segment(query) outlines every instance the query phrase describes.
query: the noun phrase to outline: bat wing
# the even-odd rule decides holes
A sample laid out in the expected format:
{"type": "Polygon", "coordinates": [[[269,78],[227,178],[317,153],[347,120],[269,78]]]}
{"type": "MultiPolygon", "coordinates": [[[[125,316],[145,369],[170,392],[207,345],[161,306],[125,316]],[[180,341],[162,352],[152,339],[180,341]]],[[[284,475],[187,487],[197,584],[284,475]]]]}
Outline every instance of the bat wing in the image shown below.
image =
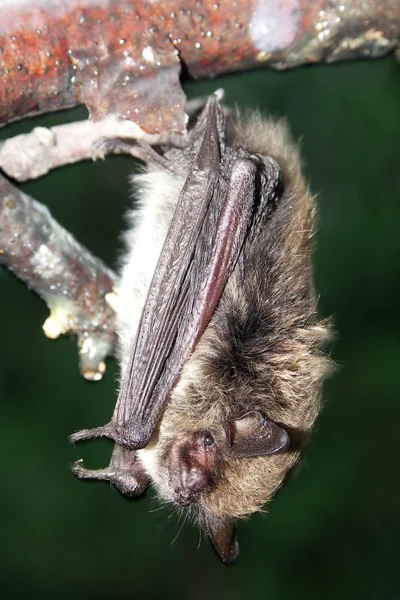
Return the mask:
{"type": "Polygon", "coordinates": [[[227,281],[237,261],[253,217],[256,192],[257,161],[241,158],[239,153],[225,156],[225,126],[223,112],[216,98],[211,98],[191,136],[192,151],[195,157],[179,199],[150,287],[138,330],[135,344],[124,377],[112,420],[106,427],[80,431],[72,437],[73,441],[101,436],[106,436],[130,450],[144,447],[148,444],[171,391],[178,379],[184,364],[191,354],[215,311],[227,281]]]}
{"type": "Polygon", "coordinates": [[[204,137],[183,190],[151,285],[139,328],[136,345],[123,382],[113,419],[117,431],[122,433],[125,445],[131,449],[147,446],[171,390],[178,380],[182,368],[208,324],[216,308],[226,283],[240,253],[252,215],[256,166],[249,160],[237,159],[233,165],[229,180],[223,180],[220,171],[224,141],[221,123],[223,116],[217,100],[208,103],[204,137]]]}

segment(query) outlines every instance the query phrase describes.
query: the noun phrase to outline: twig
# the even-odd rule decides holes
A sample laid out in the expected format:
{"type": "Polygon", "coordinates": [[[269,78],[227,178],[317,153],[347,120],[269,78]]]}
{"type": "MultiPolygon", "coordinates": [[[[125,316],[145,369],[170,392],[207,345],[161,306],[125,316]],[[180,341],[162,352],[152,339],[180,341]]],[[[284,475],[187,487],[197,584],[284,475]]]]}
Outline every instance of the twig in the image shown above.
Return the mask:
{"type": "MultiPolygon", "coordinates": [[[[102,143],[105,141],[119,139],[132,141],[136,140],[151,145],[181,145],[185,139],[185,135],[173,132],[161,134],[149,134],[145,132],[135,123],[110,115],[103,120],[94,122],[87,120],[70,123],[49,128],[41,127],[36,127],[29,133],[16,136],[0,143],[0,167],[6,175],[18,181],[24,181],[37,178],[44,175],[54,168],[87,159],[104,158],[107,153],[120,153],[124,147],[120,144],[102,143]]],[[[186,104],[186,111],[188,118],[200,111],[207,101],[207,96],[201,96],[190,100],[186,104]]],[[[136,158],[145,160],[141,146],[130,143],[126,145],[126,152],[136,158]]],[[[217,89],[215,93],[221,101],[224,94],[222,89],[217,89]]]]}
{"type": "MultiPolygon", "coordinates": [[[[6,140],[0,144],[0,168],[9,176],[18,181],[24,181],[37,178],[57,167],[87,159],[104,158],[102,147],[95,144],[103,138],[127,138],[135,140],[141,140],[153,145],[162,142],[168,138],[168,134],[147,134],[134,123],[111,115],[98,122],[92,122],[88,120],[80,121],[57,126],[52,128],[36,127],[28,134],[23,134],[6,140]]],[[[140,159],[140,150],[136,155],[140,159]]]]}
{"type": "Polygon", "coordinates": [[[106,295],[112,293],[116,280],[115,274],[96,258],[53,219],[47,208],[37,202],[16,188],[0,175],[0,264],[4,265],[22,280],[46,302],[50,310],[50,316],[43,325],[44,333],[51,338],[55,338],[64,333],[75,333],[78,337],[81,375],[90,380],[100,380],[105,370],[105,357],[111,354],[115,340],[114,321],[114,313],[106,301],[106,295]]]}

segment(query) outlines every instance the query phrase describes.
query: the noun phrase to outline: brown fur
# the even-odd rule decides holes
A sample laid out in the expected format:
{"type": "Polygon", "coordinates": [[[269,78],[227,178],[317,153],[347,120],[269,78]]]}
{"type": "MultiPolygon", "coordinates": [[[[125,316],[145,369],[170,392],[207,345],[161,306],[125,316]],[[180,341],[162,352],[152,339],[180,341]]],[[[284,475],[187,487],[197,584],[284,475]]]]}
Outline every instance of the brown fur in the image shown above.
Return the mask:
{"type": "Polygon", "coordinates": [[[161,498],[186,508],[205,527],[222,559],[231,563],[239,552],[234,537],[234,520],[263,509],[299,459],[319,411],[321,383],[330,365],[320,348],[329,335],[327,323],[318,320],[312,272],[312,245],[315,228],[315,203],[302,176],[298,149],[292,142],[285,123],[263,118],[258,113],[225,115],[215,99],[208,102],[185,148],[163,148],[163,160],[150,161],[146,172],[133,179],[142,208],[138,224],[125,234],[126,250],[120,283],[120,303],[117,316],[123,386],[111,422],[103,427],[81,431],[71,437],[75,441],[106,435],[116,443],[109,467],[95,471],[84,468],[79,460],[73,470],[78,477],[111,481],[125,495],[138,495],[152,482],[161,498]],[[207,293],[215,282],[204,284],[204,266],[208,258],[213,231],[225,203],[217,203],[225,194],[236,202],[228,223],[236,242],[245,239],[234,255],[239,257],[225,285],[227,270],[217,271],[222,297],[207,308],[213,316],[196,346],[196,317],[208,314],[201,305],[204,289],[207,293]],[[182,237],[172,237],[162,250],[172,218],[174,235],[191,227],[189,211],[200,200],[208,201],[208,190],[213,189],[207,232],[195,245],[193,262],[176,254],[176,247],[182,248],[182,237]],[[173,324],[174,346],[168,345],[173,336],[151,337],[158,325],[169,325],[170,313],[159,313],[172,292],[184,308],[178,326],[173,324]],[[190,283],[187,288],[156,265],[161,252],[161,263],[191,267],[201,285],[190,283]],[[161,403],[142,392],[142,382],[151,390],[151,370],[157,374],[161,403]],[[143,344],[137,354],[133,341],[144,309],[143,344]],[[178,227],[180,215],[173,217],[182,190],[184,218],[178,227]],[[151,281],[159,282],[161,269],[163,285],[153,285],[151,281]],[[199,186],[199,172],[203,174],[203,186],[199,186]],[[140,381],[137,395],[133,384],[140,381]]]}
{"type": "MultiPolygon", "coordinates": [[[[318,321],[312,274],[311,252],[315,223],[315,203],[302,176],[298,149],[292,142],[285,123],[266,119],[255,113],[243,117],[237,116],[229,122],[227,142],[234,147],[247,149],[251,154],[274,157],[282,169],[283,189],[275,211],[259,231],[249,234],[241,259],[229,281],[210,324],[185,367],[166,407],[157,432],[150,449],[154,466],[150,474],[162,497],[171,499],[165,457],[168,445],[190,431],[209,430],[217,443],[222,443],[224,434],[223,423],[249,410],[258,410],[288,431],[291,442],[288,452],[249,458],[232,458],[221,454],[216,485],[201,496],[198,504],[200,517],[243,517],[261,509],[272,497],[299,458],[320,408],[320,387],[329,363],[320,350],[321,343],[330,335],[326,323],[318,321]]],[[[146,448],[137,454],[146,463],[146,448]]]]}

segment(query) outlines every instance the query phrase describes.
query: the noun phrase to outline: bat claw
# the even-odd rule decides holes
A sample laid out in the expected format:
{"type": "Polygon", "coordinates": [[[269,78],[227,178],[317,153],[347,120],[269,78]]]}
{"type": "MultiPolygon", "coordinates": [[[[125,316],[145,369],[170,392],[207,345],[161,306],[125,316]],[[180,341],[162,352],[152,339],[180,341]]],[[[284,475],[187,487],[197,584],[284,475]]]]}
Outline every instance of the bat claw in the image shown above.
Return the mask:
{"type": "Polygon", "coordinates": [[[72,471],[75,476],[80,479],[91,479],[106,480],[110,481],[115,473],[115,469],[111,469],[110,467],[103,469],[94,470],[96,469],[88,469],[83,466],[83,460],[79,459],[73,464],[72,471]]]}
{"type": "Polygon", "coordinates": [[[132,154],[133,148],[136,144],[136,140],[125,140],[117,137],[113,138],[102,137],[95,140],[92,146],[92,159],[95,160],[99,159],[103,160],[107,154],[132,154]]]}
{"type": "Polygon", "coordinates": [[[92,479],[107,480],[113,473],[109,473],[109,469],[104,469],[94,470],[88,469],[83,466],[83,460],[79,459],[73,464],[72,471],[75,476],[80,479],[92,479]]]}
{"type": "Polygon", "coordinates": [[[137,437],[134,435],[128,436],[122,432],[118,431],[113,423],[111,422],[106,425],[101,427],[80,430],[69,436],[69,440],[73,443],[105,437],[113,441],[117,445],[122,447],[130,451],[145,447],[149,442],[151,440],[144,437],[137,437]]]}
{"type": "Polygon", "coordinates": [[[111,439],[115,439],[112,436],[112,431],[109,425],[104,426],[90,429],[84,429],[72,434],[69,438],[72,443],[93,439],[101,437],[107,437],[111,439]]]}

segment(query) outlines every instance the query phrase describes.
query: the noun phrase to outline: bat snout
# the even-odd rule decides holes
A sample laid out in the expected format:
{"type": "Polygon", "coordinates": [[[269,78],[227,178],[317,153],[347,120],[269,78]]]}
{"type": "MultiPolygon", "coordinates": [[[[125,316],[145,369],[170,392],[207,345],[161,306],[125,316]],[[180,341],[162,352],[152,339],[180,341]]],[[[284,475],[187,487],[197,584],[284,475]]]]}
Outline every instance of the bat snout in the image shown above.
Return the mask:
{"type": "Polygon", "coordinates": [[[178,488],[177,487],[174,491],[174,502],[179,505],[184,507],[189,505],[196,501],[196,495],[188,491],[185,491],[178,488]]]}
{"type": "Polygon", "coordinates": [[[198,500],[200,494],[205,491],[210,487],[210,479],[209,474],[200,468],[196,467],[189,469],[185,468],[183,464],[180,473],[179,484],[175,486],[174,493],[174,501],[183,506],[186,506],[195,502],[198,500]]]}
{"type": "Polygon", "coordinates": [[[182,506],[186,506],[197,501],[200,495],[211,488],[214,476],[216,457],[216,448],[210,435],[202,432],[193,434],[187,438],[176,443],[174,450],[171,454],[171,459],[169,463],[169,481],[173,494],[174,501],[182,506]]]}

